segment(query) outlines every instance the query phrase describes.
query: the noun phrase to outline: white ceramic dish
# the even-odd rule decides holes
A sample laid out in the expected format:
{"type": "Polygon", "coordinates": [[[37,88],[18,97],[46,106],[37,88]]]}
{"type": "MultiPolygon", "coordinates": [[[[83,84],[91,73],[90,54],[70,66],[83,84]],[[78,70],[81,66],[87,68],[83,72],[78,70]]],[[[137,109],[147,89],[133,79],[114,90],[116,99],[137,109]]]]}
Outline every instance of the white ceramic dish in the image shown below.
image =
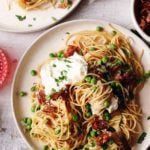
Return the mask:
{"type": "Polygon", "coordinates": [[[68,9],[63,9],[53,8],[51,7],[47,9],[41,10],[37,10],[27,11],[18,6],[18,4],[13,1],[9,10],[8,8],[7,1],[12,1],[10,0],[0,0],[0,30],[2,31],[13,32],[22,33],[38,31],[49,27],[55,24],[61,20],[73,11],[81,1],[82,0],[73,0],[73,2],[72,6],[68,9]],[[19,21],[16,16],[17,15],[22,16],[22,17],[26,16],[26,19],[22,20],[24,21],[19,21]]]}
{"type": "MultiPolygon", "coordinates": [[[[31,104],[28,96],[26,97],[21,98],[16,95],[17,91],[23,90],[29,92],[33,82],[39,79],[31,77],[30,72],[31,70],[36,68],[38,64],[41,64],[48,56],[50,52],[57,52],[55,51],[63,47],[64,47],[67,36],[66,32],[74,33],[83,30],[95,30],[96,26],[100,25],[104,26],[106,30],[110,30],[110,27],[108,26],[108,22],[99,21],[93,20],[79,20],[77,21],[73,21],[64,23],[56,26],[47,31],[34,41],[24,54],[17,68],[12,87],[12,107],[15,121],[18,128],[22,136],[28,144],[29,147],[35,149],[40,149],[41,144],[39,142],[35,141],[28,136],[28,135],[23,132],[23,129],[20,123],[20,121],[23,117],[32,115],[30,109],[31,104]]],[[[145,85],[139,96],[142,108],[143,108],[144,116],[143,120],[144,128],[147,133],[149,133],[144,141],[141,145],[136,145],[136,150],[141,150],[146,149],[146,148],[150,143],[149,144],[150,132],[150,121],[146,120],[147,116],[150,115],[150,108],[149,110],[150,103],[149,99],[150,95],[150,82],[148,81],[145,85]]],[[[144,42],[135,35],[126,29],[117,25],[113,24],[112,24],[115,28],[122,32],[128,37],[132,38],[132,45],[135,50],[135,53],[139,56],[141,53],[143,48],[144,50],[144,54],[142,60],[143,65],[145,69],[146,70],[150,70],[150,63],[149,59],[150,57],[150,53],[149,49],[144,43],[144,42]]]]}
{"type": "Polygon", "coordinates": [[[131,0],[131,13],[133,22],[136,29],[145,40],[149,43],[150,43],[150,36],[147,35],[140,27],[137,21],[135,14],[135,4],[137,0],[131,0]]]}

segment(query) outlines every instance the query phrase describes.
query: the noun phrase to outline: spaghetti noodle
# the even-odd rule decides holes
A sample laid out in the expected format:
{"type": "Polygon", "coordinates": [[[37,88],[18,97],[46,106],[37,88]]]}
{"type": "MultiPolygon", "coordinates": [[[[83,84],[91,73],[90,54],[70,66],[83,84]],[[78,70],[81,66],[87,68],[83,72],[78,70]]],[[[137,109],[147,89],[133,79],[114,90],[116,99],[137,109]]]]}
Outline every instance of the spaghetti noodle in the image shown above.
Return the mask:
{"type": "Polygon", "coordinates": [[[58,0],[17,0],[18,4],[23,8],[27,10],[30,10],[40,8],[46,8],[52,6],[60,8],[67,8],[71,3],[71,1],[67,0],[60,1],[58,0]]]}
{"type": "MultiPolygon", "coordinates": [[[[86,149],[95,150],[106,149],[111,150],[131,148],[135,143],[136,136],[141,133],[142,129],[140,122],[141,122],[142,112],[136,97],[139,91],[142,87],[143,83],[137,81],[142,77],[144,72],[140,60],[137,59],[127,38],[121,33],[117,31],[110,33],[106,31],[102,31],[98,28],[100,30],[92,31],[83,31],[70,35],[67,41],[63,52],[62,53],[64,57],[59,58],[59,59],[70,58],[75,52],[82,56],[88,65],[88,72],[84,79],[78,82],[67,84],[59,91],[54,91],[50,95],[46,95],[44,91],[45,87],[40,83],[33,84],[35,88],[31,95],[32,103],[32,107],[36,108],[35,112],[32,118],[32,124],[30,130],[31,137],[44,142],[49,150],[64,150],[86,149]]],[[[57,59],[58,55],[54,54],[55,57],[52,59],[57,59]]],[[[50,58],[48,61],[52,61],[50,58]]]]}

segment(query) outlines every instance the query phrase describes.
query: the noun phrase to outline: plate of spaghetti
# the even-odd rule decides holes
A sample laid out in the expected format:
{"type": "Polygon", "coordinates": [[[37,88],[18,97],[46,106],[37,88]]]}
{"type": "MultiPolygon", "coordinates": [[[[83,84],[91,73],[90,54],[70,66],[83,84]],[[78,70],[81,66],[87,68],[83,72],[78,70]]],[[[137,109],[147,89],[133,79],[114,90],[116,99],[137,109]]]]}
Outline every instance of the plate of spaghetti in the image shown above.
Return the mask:
{"type": "Polygon", "coordinates": [[[150,60],[149,62],[150,53],[149,48],[135,35],[126,29],[117,25],[103,21],[89,20],[78,20],[76,21],[67,22],[52,28],[38,38],[26,52],[20,62],[16,72],[12,88],[12,106],[14,116],[18,129],[30,148],[34,149],[55,150],[128,150],[133,149],[140,150],[148,150],[150,134],[150,121],[149,98],[150,82],[148,78],[150,77],[150,60]]]}
{"type": "Polygon", "coordinates": [[[65,17],[75,9],[80,2],[82,0],[1,0],[0,3],[0,30],[4,31],[13,32],[29,32],[38,31],[49,27],[57,23],[65,17]]]}

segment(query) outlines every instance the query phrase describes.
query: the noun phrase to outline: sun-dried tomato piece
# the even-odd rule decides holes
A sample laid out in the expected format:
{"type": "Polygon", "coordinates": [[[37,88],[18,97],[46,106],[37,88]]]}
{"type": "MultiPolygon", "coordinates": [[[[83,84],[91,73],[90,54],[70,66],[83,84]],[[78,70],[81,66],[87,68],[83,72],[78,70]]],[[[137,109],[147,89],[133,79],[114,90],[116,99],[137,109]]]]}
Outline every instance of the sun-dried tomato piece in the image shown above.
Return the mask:
{"type": "Polygon", "coordinates": [[[73,55],[75,53],[73,52],[78,52],[78,47],[77,46],[69,45],[68,46],[68,47],[64,55],[66,58],[73,55]]]}
{"type": "Polygon", "coordinates": [[[46,96],[44,91],[42,89],[40,92],[39,90],[38,96],[38,100],[39,104],[44,104],[46,100],[45,96],[46,96]]]}

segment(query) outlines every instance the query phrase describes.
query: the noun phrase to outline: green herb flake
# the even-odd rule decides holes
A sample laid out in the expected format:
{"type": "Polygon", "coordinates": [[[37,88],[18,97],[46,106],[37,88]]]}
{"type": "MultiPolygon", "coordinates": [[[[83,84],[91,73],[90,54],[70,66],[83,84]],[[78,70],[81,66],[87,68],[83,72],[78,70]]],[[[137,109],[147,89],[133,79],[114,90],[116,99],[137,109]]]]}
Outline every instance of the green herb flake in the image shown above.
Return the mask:
{"type": "Polygon", "coordinates": [[[70,32],[66,32],[66,34],[70,35],[71,33],[70,32]]]}
{"type": "Polygon", "coordinates": [[[148,115],[147,120],[150,120],[150,116],[149,117],[148,115]]]}
{"type": "Polygon", "coordinates": [[[52,88],[52,92],[56,92],[56,89],[52,88]]]}
{"type": "Polygon", "coordinates": [[[18,20],[21,21],[25,20],[26,18],[26,16],[16,15],[15,15],[18,20]]]}
{"type": "Polygon", "coordinates": [[[94,47],[90,47],[89,50],[91,51],[95,51],[97,49],[94,47]]]}
{"type": "Polygon", "coordinates": [[[34,16],[33,21],[36,21],[36,18],[34,16]]]}
{"type": "Polygon", "coordinates": [[[144,132],[139,136],[137,143],[141,144],[144,140],[147,134],[148,133],[144,132]]]}
{"type": "Polygon", "coordinates": [[[61,129],[60,128],[56,128],[55,130],[55,134],[58,135],[61,131],[61,129]]]}
{"type": "Polygon", "coordinates": [[[67,63],[72,63],[70,60],[66,59],[63,61],[67,63]]]}
{"type": "Polygon", "coordinates": [[[65,65],[69,68],[71,68],[71,66],[69,65],[65,65]]]}
{"type": "Polygon", "coordinates": [[[57,21],[57,18],[53,17],[50,18],[54,21],[57,21]]]}
{"type": "Polygon", "coordinates": [[[20,91],[19,94],[20,97],[23,97],[27,95],[27,93],[23,91],[20,91]]]}
{"type": "Polygon", "coordinates": [[[46,144],[45,146],[43,146],[42,150],[49,150],[49,148],[46,144]]]}
{"type": "Polygon", "coordinates": [[[64,0],[60,0],[61,3],[64,3],[64,0]]]}
{"type": "Polygon", "coordinates": [[[54,67],[56,67],[56,64],[51,65],[54,67]]]}
{"type": "Polygon", "coordinates": [[[33,25],[32,24],[28,24],[28,27],[32,27],[33,25]]]}

